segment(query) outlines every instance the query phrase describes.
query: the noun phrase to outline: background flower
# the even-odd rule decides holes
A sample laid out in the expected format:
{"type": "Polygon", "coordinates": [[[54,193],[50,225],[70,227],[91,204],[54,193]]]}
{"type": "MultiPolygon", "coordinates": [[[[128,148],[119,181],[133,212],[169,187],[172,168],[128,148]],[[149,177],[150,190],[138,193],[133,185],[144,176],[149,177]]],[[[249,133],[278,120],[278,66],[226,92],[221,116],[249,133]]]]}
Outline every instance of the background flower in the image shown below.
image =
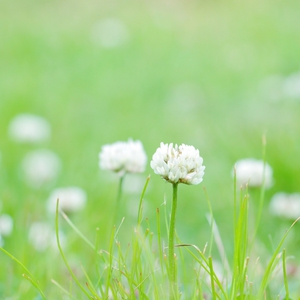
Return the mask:
{"type": "Polygon", "coordinates": [[[33,222],[30,226],[28,235],[29,241],[35,249],[36,250],[40,252],[45,251],[51,244],[55,246],[55,233],[48,223],[42,222],[33,222]]]}
{"type": "Polygon", "coordinates": [[[277,216],[282,217],[289,219],[297,219],[300,215],[300,193],[294,193],[290,194],[282,192],[278,192],[280,193],[277,193],[273,196],[269,205],[269,209],[272,214],[277,216]]]}
{"type": "Polygon", "coordinates": [[[12,217],[6,214],[2,214],[1,216],[0,214],[0,236],[9,236],[11,233],[13,229],[13,221],[12,217]]]}
{"type": "Polygon", "coordinates": [[[87,200],[87,196],[86,192],[82,189],[78,187],[72,186],[73,187],[56,188],[51,194],[48,199],[47,205],[48,211],[53,212],[57,211],[56,210],[56,204],[58,198],[59,200],[59,207],[62,211],[69,212],[75,212],[81,210],[85,205],[87,200]]]}
{"type": "Polygon", "coordinates": [[[142,144],[139,140],[135,141],[129,139],[128,142],[117,142],[112,144],[104,145],[99,155],[99,165],[101,169],[106,170],[110,170],[116,172],[119,176],[123,176],[126,172],[131,173],[140,173],[144,171],[147,160],[147,157],[142,144]]]}
{"type": "Polygon", "coordinates": [[[36,150],[28,153],[24,158],[22,164],[22,171],[24,176],[24,180],[28,183],[27,184],[33,187],[38,188],[45,184],[49,183],[53,181],[57,178],[58,174],[61,169],[61,162],[58,156],[53,152],[49,150],[36,150]]]}
{"type": "Polygon", "coordinates": [[[31,114],[21,114],[13,118],[9,125],[9,130],[8,128],[9,135],[11,139],[17,142],[23,142],[36,143],[44,141],[49,139],[51,134],[51,130],[50,126],[48,122],[45,118],[31,114]]]}
{"type": "Polygon", "coordinates": [[[200,183],[203,179],[204,173],[203,159],[199,154],[199,150],[197,150],[192,146],[190,146],[183,144],[179,146],[176,144],[173,148],[173,144],[165,144],[161,143],[160,146],[153,155],[152,160],[150,164],[155,173],[160,175],[166,180],[172,183],[180,183],[191,184],[195,185],[200,183]]]}
{"type": "Polygon", "coordinates": [[[258,160],[251,158],[246,158],[248,159],[243,159],[236,162],[235,166],[236,172],[237,183],[243,186],[247,184],[251,187],[260,187],[263,183],[263,175],[265,171],[265,188],[271,188],[273,181],[273,172],[271,166],[266,163],[264,168],[264,163],[262,160],[258,160]]]}
{"type": "Polygon", "coordinates": [[[95,44],[107,49],[114,48],[120,46],[125,43],[128,39],[129,35],[126,26],[120,19],[114,18],[108,18],[97,22],[92,29],[91,37],[95,44]]]}

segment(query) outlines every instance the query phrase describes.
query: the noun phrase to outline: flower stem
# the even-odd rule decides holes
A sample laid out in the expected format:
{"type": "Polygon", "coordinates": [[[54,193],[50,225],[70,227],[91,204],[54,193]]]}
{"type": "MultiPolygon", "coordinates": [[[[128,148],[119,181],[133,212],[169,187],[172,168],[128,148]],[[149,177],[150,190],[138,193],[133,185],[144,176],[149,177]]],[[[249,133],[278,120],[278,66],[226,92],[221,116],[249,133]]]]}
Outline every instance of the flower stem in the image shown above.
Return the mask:
{"type": "Polygon", "coordinates": [[[118,191],[117,197],[115,205],[115,209],[114,224],[113,224],[114,226],[117,221],[117,219],[119,211],[120,204],[122,193],[123,182],[124,180],[125,175],[124,175],[120,177],[118,191]]]}
{"type": "Polygon", "coordinates": [[[177,291],[176,293],[177,285],[177,278],[175,262],[174,251],[174,246],[175,224],[176,215],[177,203],[177,191],[178,183],[174,183],[173,186],[173,198],[171,211],[171,215],[169,233],[169,277],[170,299],[176,299],[177,291]]]}

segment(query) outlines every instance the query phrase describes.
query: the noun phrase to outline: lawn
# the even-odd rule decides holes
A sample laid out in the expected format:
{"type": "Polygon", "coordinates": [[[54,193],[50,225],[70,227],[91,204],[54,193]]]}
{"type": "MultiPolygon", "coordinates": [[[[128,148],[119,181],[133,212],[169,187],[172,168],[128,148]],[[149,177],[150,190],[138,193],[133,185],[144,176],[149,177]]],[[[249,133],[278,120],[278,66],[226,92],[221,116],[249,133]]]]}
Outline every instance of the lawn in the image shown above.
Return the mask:
{"type": "MultiPolygon", "coordinates": [[[[100,249],[108,249],[115,211],[119,177],[106,170],[100,170],[98,156],[103,145],[131,139],[141,141],[148,158],[145,173],[125,176],[117,227],[125,216],[117,238],[125,246],[131,242],[133,229],[136,225],[140,195],[148,174],[150,179],[144,198],[144,225],[156,234],[156,212],[157,206],[168,215],[172,197],[171,185],[161,180],[150,167],[151,158],[161,142],[192,145],[199,150],[206,168],[202,184],[194,186],[180,185],[178,192],[178,204],[176,228],[179,239],[184,243],[195,244],[201,249],[211,240],[211,231],[207,216],[209,212],[208,196],[229,261],[233,261],[233,196],[234,192],[233,167],[236,161],[245,158],[263,159],[264,148],[266,161],[273,169],[273,185],[265,191],[264,203],[253,256],[268,260],[293,220],[275,216],[270,213],[269,203],[276,192],[299,193],[300,169],[298,164],[300,152],[300,67],[299,62],[300,44],[299,1],[253,1],[241,2],[230,0],[225,2],[209,1],[130,1],[126,2],[102,1],[11,1],[3,0],[0,13],[0,214],[9,214],[14,222],[11,234],[2,238],[3,248],[22,262],[38,280],[47,299],[66,299],[62,290],[52,283],[51,278],[72,292],[76,299],[87,299],[72,281],[56,246],[38,251],[29,240],[29,228],[33,222],[45,222],[55,229],[55,215],[48,212],[46,206],[51,191],[59,187],[78,186],[87,193],[86,207],[69,215],[71,220],[90,241],[94,242],[99,228],[98,240],[100,249]],[[61,162],[61,169],[56,179],[38,188],[29,185],[22,171],[22,162],[26,154],[38,149],[49,149],[57,154],[61,162]],[[9,136],[9,127],[12,119],[23,112],[45,117],[51,127],[51,138],[39,143],[18,143],[9,136]],[[264,135],[267,141],[265,149],[262,140],[264,135]]],[[[22,275],[25,271],[8,256],[0,252],[0,299],[40,299],[37,291],[22,275]]],[[[67,258],[78,277],[84,282],[81,263],[96,285],[95,255],[62,217],[59,228],[64,236],[63,247],[67,258]]],[[[300,224],[295,224],[284,244],[290,262],[298,273],[300,237],[298,233],[300,224]]],[[[249,231],[253,234],[259,208],[260,188],[249,188],[249,231]]],[[[293,299],[300,296],[300,287],[291,273],[289,279],[293,299]]],[[[167,233],[162,215],[162,238],[167,244],[167,233]]],[[[212,253],[216,260],[221,259],[217,247],[213,246],[212,253]]],[[[278,295],[284,287],[283,279],[279,284],[278,295]]],[[[187,258],[187,270],[192,263],[187,258]]]]}

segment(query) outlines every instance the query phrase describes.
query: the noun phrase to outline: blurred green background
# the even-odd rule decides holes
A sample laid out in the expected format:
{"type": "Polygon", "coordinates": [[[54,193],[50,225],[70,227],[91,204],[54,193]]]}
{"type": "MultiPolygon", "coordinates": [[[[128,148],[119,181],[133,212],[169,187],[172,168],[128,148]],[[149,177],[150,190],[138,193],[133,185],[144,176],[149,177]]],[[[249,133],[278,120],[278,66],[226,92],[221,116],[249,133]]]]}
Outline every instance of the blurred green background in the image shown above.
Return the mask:
{"type": "MultiPolygon", "coordinates": [[[[63,264],[57,253],[35,253],[28,243],[27,234],[29,222],[46,219],[45,204],[51,188],[35,190],[26,186],[20,175],[20,163],[25,154],[37,146],[16,144],[8,138],[8,125],[13,117],[24,112],[43,116],[51,124],[52,136],[50,141],[39,147],[54,150],[63,161],[63,169],[54,186],[78,185],[87,191],[88,199],[86,208],[72,217],[74,222],[92,241],[95,237],[95,228],[100,227],[102,248],[107,247],[118,182],[107,172],[98,169],[98,154],[102,145],[130,138],[141,140],[150,161],[160,142],[193,145],[198,148],[206,166],[204,181],[198,186],[180,186],[177,226],[178,235],[185,242],[197,244],[201,249],[210,237],[209,226],[205,217],[208,210],[203,187],[207,190],[227,252],[232,254],[232,206],[233,182],[231,174],[235,161],[247,157],[262,158],[262,135],[266,134],[267,140],[266,157],[274,172],[274,185],[266,193],[262,224],[258,237],[267,249],[272,249],[270,238],[276,245],[290,223],[270,216],[267,206],[271,196],[278,191],[299,192],[300,180],[299,156],[300,152],[300,79],[291,85],[291,76],[300,71],[300,42],[299,1],[161,1],[12,1],[2,0],[0,12],[0,145],[1,158],[0,181],[1,211],[10,214],[15,221],[13,234],[5,240],[5,248],[21,260],[40,278],[49,294],[58,296],[56,289],[50,282],[51,277],[63,281],[63,264]]],[[[22,270],[1,253],[0,291],[4,296],[35,293],[21,278],[22,270]]],[[[171,186],[154,175],[148,164],[145,174],[141,175],[142,183],[150,173],[151,178],[145,201],[147,206],[146,214],[155,231],[155,211],[171,194],[171,186]]],[[[125,191],[122,199],[125,219],[122,239],[130,238],[137,211],[139,194],[125,191]]],[[[63,225],[68,239],[69,257],[75,261],[89,261],[85,247],[68,226],[63,225]]],[[[288,240],[288,254],[297,256],[300,243],[298,224],[288,240]]],[[[250,191],[251,221],[255,217],[259,191],[250,191]]]]}

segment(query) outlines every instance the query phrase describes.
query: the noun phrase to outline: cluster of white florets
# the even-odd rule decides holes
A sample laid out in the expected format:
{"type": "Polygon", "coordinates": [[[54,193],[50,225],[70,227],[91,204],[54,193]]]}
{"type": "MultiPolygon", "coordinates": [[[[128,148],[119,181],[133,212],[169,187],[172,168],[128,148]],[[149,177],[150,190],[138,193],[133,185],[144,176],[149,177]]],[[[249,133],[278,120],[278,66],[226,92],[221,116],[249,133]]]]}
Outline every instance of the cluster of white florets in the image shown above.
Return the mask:
{"type": "Polygon", "coordinates": [[[205,167],[203,165],[203,159],[199,154],[199,150],[195,149],[194,147],[183,144],[179,146],[177,144],[173,147],[173,143],[167,144],[161,143],[160,146],[153,155],[151,163],[151,167],[155,173],[161,176],[165,180],[174,184],[181,183],[192,185],[196,185],[202,182],[204,174],[205,167]]]}

